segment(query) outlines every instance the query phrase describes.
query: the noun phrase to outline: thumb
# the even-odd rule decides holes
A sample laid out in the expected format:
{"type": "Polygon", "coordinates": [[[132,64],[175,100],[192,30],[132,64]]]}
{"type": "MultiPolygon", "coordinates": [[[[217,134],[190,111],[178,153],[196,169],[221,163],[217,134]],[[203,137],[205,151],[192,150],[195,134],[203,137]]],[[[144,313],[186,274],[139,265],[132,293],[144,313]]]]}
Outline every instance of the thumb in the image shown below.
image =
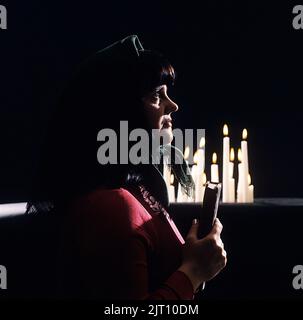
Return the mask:
{"type": "Polygon", "coordinates": [[[197,238],[198,229],[199,223],[197,219],[195,219],[192,221],[192,225],[187,235],[186,239],[189,240],[196,240],[197,238]]]}
{"type": "Polygon", "coordinates": [[[211,231],[210,231],[209,235],[219,235],[219,237],[222,231],[223,227],[223,226],[217,217],[216,219],[213,226],[211,231]]]}

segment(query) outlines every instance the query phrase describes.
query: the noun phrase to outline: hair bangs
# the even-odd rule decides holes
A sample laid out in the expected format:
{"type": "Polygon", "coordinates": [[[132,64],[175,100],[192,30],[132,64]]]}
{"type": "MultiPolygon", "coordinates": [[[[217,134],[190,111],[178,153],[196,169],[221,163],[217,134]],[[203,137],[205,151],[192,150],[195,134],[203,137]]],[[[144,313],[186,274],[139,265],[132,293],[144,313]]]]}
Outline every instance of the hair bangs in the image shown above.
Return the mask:
{"type": "Polygon", "coordinates": [[[140,56],[140,63],[138,79],[139,81],[139,86],[141,89],[141,94],[143,95],[154,90],[156,88],[162,85],[172,86],[175,82],[176,76],[175,71],[173,67],[170,63],[165,57],[158,53],[153,51],[144,50],[140,56]]]}

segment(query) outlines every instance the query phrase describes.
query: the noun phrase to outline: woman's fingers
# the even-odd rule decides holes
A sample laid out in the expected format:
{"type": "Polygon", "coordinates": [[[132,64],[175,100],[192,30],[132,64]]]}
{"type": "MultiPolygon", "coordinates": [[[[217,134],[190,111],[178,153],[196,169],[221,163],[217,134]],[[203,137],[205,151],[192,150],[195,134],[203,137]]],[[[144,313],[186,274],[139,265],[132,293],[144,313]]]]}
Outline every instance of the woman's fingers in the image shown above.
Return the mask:
{"type": "Polygon", "coordinates": [[[189,241],[193,241],[197,240],[197,235],[198,231],[199,221],[196,219],[194,219],[192,223],[192,225],[187,235],[186,240],[189,241]]]}

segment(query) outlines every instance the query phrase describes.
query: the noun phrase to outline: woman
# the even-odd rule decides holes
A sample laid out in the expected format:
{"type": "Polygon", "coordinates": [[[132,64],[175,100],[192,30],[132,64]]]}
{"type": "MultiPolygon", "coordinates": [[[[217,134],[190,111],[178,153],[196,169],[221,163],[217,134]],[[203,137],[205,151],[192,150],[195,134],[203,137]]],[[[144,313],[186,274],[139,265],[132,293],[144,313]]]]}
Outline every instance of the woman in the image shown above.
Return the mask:
{"type": "MultiPolygon", "coordinates": [[[[91,298],[144,299],[193,299],[196,291],[202,283],[214,277],[226,265],[226,256],[220,236],[222,226],[217,219],[210,234],[202,240],[197,239],[198,222],[194,221],[185,241],[167,212],[168,208],[167,189],[161,173],[161,167],[153,163],[151,158],[149,164],[136,164],[122,163],[101,165],[96,156],[101,143],[97,141],[97,133],[104,128],[110,128],[119,134],[120,120],[128,121],[128,130],[142,128],[147,129],[152,140],[151,129],[155,129],[166,136],[168,143],[172,141],[172,114],[178,110],[178,106],[169,98],[168,90],[175,77],[174,70],[168,61],[158,54],[144,49],[136,36],[130,36],[98,52],[82,64],[64,93],[53,118],[48,135],[43,161],[35,195],[41,201],[33,201],[28,207],[28,212],[51,211],[65,217],[66,227],[63,232],[69,244],[62,246],[61,259],[62,265],[60,286],[74,290],[68,294],[91,298]]],[[[186,162],[182,164],[172,164],[172,168],[184,191],[190,195],[194,187],[191,177],[186,174],[186,162]]],[[[118,140],[117,151],[117,159],[119,159],[122,142],[118,140]]],[[[159,146],[162,151],[168,146],[159,146]]]]}

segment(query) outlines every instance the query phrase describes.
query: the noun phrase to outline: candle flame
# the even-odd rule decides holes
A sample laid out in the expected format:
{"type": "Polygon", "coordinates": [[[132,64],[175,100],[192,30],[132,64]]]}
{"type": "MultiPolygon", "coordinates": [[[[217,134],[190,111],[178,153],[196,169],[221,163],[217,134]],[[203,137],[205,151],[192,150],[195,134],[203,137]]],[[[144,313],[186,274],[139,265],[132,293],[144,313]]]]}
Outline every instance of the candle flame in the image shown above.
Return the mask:
{"type": "Polygon", "coordinates": [[[207,181],[206,173],[204,171],[202,178],[202,184],[205,185],[207,181]]]}
{"type": "Polygon", "coordinates": [[[251,185],[251,177],[249,173],[248,176],[248,185],[251,185]]]}
{"type": "Polygon", "coordinates": [[[199,144],[199,148],[204,148],[205,146],[206,140],[205,142],[205,137],[201,137],[199,144]]]}
{"type": "Polygon", "coordinates": [[[184,153],[184,157],[186,161],[189,157],[190,151],[190,150],[189,146],[186,146],[184,153]]]}
{"type": "Polygon", "coordinates": [[[196,165],[198,162],[198,150],[197,150],[194,155],[193,160],[196,165]]]}
{"type": "Polygon", "coordinates": [[[170,179],[170,184],[173,185],[174,181],[174,176],[175,175],[171,174],[170,179]]]}
{"type": "Polygon", "coordinates": [[[216,164],[217,160],[217,155],[218,154],[214,153],[213,152],[212,159],[213,164],[216,164]]]}
{"type": "Polygon", "coordinates": [[[238,150],[238,161],[241,162],[242,162],[242,152],[240,147],[238,150]]]}
{"type": "Polygon", "coordinates": [[[234,161],[235,157],[235,155],[234,148],[231,148],[230,153],[230,161],[234,161]]]}
{"type": "Polygon", "coordinates": [[[242,139],[245,140],[247,139],[248,134],[247,129],[243,129],[242,135],[242,139]]]}
{"type": "Polygon", "coordinates": [[[227,124],[224,124],[223,130],[223,134],[224,136],[228,136],[228,128],[227,124]]]}

